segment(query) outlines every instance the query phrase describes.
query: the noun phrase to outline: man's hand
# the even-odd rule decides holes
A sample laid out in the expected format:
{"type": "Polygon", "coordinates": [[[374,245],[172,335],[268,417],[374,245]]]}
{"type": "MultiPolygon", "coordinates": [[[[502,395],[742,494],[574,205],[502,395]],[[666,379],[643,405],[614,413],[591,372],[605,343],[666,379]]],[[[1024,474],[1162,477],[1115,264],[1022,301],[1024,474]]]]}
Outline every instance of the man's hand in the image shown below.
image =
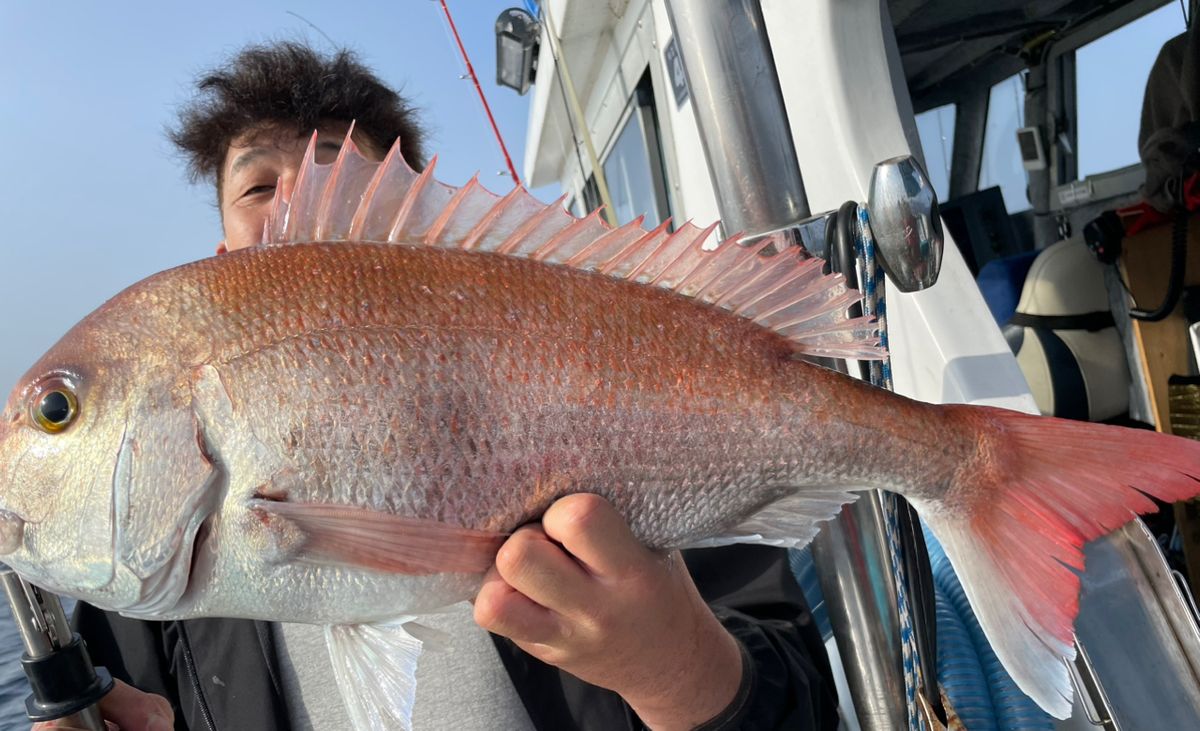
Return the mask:
{"type": "Polygon", "coordinates": [[[580,493],[556,501],[545,514],[540,525],[525,525],[504,542],[475,602],[475,619],[482,628],[510,638],[527,653],[591,683],[615,691],[627,701],[646,725],[656,729],[690,729],[717,716],[733,701],[742,678],[742,659],[735,639],[727,632],[701,598],[677,552],[663,556],[647,550],[636,540],[622,517],[603,498],[580,493]]]}
{"type": "MultiPolygon", "coordinates": [[[[169,702],[163,697],[141,691],[119,680],[115,680],[113,689],[99,701],[100,712],[110,730],[118,729],[122,731],[172,731],[174,727],[174,715],[169,702]]],[[[34,724],[31,731],[84,731],[61,720],[34,724]]]]}

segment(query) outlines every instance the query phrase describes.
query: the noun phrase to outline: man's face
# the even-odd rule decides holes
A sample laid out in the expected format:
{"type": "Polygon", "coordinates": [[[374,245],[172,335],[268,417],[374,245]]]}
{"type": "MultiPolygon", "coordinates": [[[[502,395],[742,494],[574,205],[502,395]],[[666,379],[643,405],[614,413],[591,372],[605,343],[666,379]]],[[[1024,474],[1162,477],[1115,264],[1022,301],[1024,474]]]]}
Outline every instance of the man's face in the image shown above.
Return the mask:
{"type": "MultiPolygon", "coordinates": [[[[226,153],[221,172],[220,208],[225,238],[218,246],[218,254],[259,244],[277,185],[282,186],[285,199],[290,198],[310,138],[308,134],[296,135],[292,129],[269,126],[239,136],[233,141],[226,153]]],[[[316,155],[317,163],[329,163],[335,160],[349,126],[343,123],[330,123],[319,128],[316,155]]],[[[368,139],[355,132],[354,140],[366,158],[382,160],[382,152],[368,139]]]]}

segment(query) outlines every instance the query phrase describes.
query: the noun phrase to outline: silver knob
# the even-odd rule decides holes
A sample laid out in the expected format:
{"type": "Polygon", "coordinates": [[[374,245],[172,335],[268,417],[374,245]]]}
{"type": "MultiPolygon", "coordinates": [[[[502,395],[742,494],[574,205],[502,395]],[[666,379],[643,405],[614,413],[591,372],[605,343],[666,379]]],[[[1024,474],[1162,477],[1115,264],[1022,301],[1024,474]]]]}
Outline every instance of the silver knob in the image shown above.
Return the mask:
{"type": "Polygon", "coordinates": [[[910,292],[926,289],[936,283],[940,270],[944,241],[936,195],[922,167],[912,155],[906,155],[876,163],[871,179],[867,205],[871,230],[876,242],[878,256],[891,282],[901,291],[910,292]]]}

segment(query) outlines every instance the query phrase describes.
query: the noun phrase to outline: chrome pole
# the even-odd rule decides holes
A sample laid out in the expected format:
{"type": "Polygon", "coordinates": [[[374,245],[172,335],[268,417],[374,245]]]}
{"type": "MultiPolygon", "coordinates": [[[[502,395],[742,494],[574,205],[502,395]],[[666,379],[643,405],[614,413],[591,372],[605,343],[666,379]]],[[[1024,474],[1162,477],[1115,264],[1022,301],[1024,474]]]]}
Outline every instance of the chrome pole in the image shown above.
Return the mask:
{"type": "Polygon", "coordinates": [[[667,0],[667,11],[679,47],[706,158],[716,191],[719,211],[727,236],[740,232],[750,237],[790,226],[809,217],[809,208],[759,0],[667,0]]]}
{"type": "Polygon", "coordinates": [[[896,594],[884,525],[882,493],[873,490],[842,510],[840,515],[823,526],[812,544],[813,557],[826,607],[853,701],[856,716],[863,731],[897,731],[908,727],[896,594]]]}
{"type": "MultiPolygon", "coordinates": [[[[790,234],[791,243],[802,243],[796,225],[811,215],[759,0],[666,0],[667,12],[679,47],[706,158],[727,236],[740,232],[748,238],[771,232],[790,234]]],[[[907,727],[907,720],[895,590],[879,505],[865,496],[825,527],[814,543],[814,557],[857,715],[864,731],[890,731],[907,727]]]]}

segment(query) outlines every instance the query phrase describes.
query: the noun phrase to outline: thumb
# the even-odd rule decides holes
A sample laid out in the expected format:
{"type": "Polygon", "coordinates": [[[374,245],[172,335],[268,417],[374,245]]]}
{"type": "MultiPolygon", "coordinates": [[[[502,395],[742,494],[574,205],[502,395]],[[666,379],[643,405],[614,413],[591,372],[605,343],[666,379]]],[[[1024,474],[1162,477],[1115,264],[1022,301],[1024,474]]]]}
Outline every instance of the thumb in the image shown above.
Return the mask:
{"type": "Polygon", "coordinates": [[[161,696],[144,692],[117,679],[112,690],[102,698],[99,704],[102,716],[108,721],[115,723],[122,731],[170,731],[174,726],[174,716],[170,703],[161,696]]]}

